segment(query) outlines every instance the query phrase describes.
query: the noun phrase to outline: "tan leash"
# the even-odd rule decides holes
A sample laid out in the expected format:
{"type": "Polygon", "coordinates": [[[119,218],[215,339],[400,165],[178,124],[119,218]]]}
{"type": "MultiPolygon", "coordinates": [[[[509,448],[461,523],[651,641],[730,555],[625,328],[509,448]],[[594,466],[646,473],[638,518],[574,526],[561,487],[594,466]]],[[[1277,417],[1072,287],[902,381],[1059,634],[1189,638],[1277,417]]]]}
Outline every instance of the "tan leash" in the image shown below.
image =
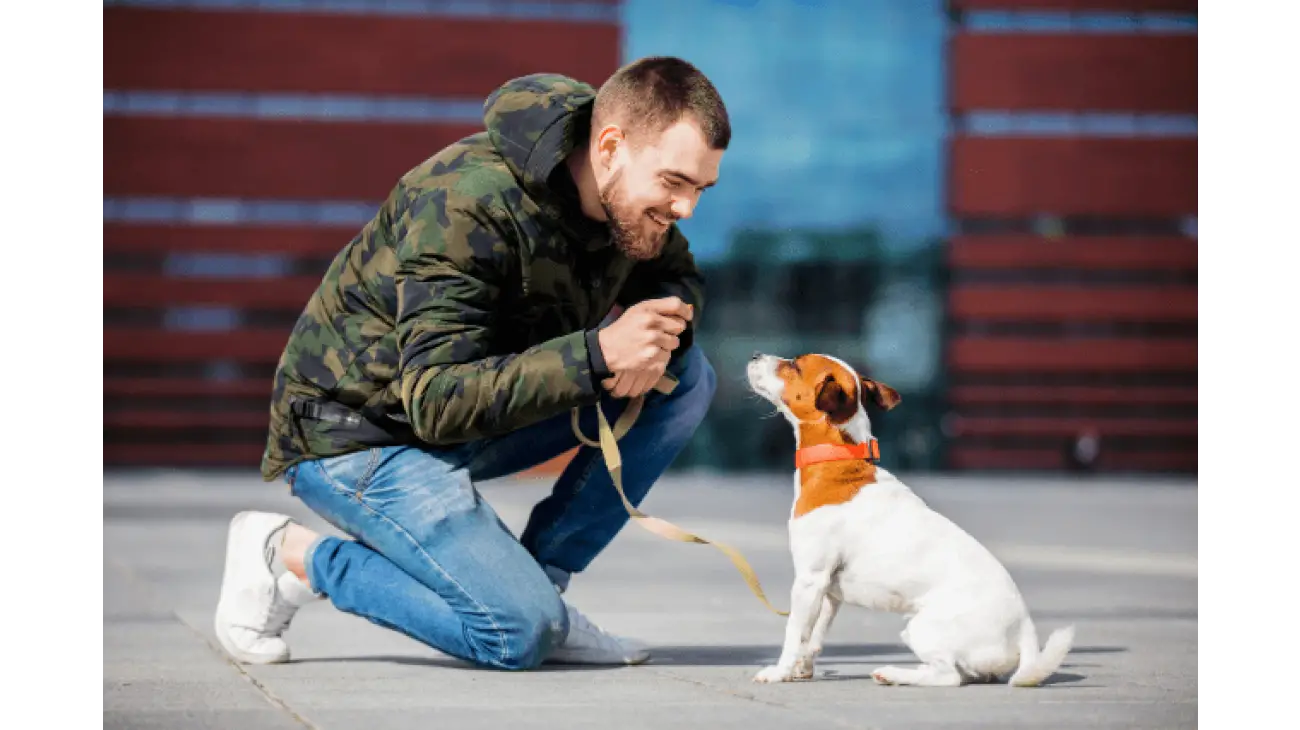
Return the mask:
{"type": "MultiPolygon", "coordinates": [[[[779,611],[769,602],[753,569],[738,550],[726,544],[709,540],[690,533],[666,521],[641,512],[628,501],[623,488],[621,476],[622,462],[617,442],[630,430],[638,417],[644,403],[644,396],[639,396],[630,402],[612,428],[598,402],[596,408],[599,426],[599,441],[589,440],[580,429],[578,408],[572,411],[572,425],[574,433],[581,443],[601,449],[613,483],[630,517],[648,531],[663,538],[676,541],[711,545],[727,555],[741,574],[751,590],[768,609],[780,616],[787,616],[788,612],[779,611]]],[[[663,394],[670,394],[677,385],[677,380],[666,373],[654,387],[663,394]]]]}

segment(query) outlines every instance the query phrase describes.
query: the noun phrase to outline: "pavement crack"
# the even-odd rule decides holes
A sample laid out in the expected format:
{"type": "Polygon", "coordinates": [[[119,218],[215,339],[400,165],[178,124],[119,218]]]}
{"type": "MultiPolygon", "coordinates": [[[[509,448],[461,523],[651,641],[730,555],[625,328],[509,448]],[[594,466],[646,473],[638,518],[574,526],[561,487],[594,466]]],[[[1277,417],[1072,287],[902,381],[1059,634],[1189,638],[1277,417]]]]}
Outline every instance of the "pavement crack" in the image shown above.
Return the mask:
{"type": "Polygon", "coordinates": [[[704,688],[740,699],[748,700],[764,705],[786,709],[797,709],[789,705],[760,698],[752,694],[708,683],[661,669],[655,668],[655,674],[704,688]]]}
{"type": "Polygon", "coordinates": [[[105,564],[110,566],[128,580],[138,586],[153,599],[156,604],[164,607],[167,614],[179,624],[194,634],[202,644],[212,651],[225,663],[232,667],[247,681],[273,706],[284,712],[301,725],[316,730],[320,728],[290,706],[267,686],[247,671],[209,638],[205,633],[178,614],[150,583],[127,565],[111,558],[105,558],[105,564]]]}
{"type": "Polygon", "coordinates": [[[280,709],[302,725],[313,730],[321,730],[318,726],[291,707],[288,703],[277,695],[264,683],[259,680],[245,669],[242,665],[231,659],[229,655],[211,640],[206,634],[177,614],[173,612],[173,616],[184,626],[188,629],[223,661],[234,668],[239,674],[251,684],[274,706],[280,709]]]}
{"type": "Polygon", "coordinates": [[[792,705],[758,697],[751,693],[732,688],[717,685],[695,679],[656,667],[652,670],[660,676],[693,685],[738,699],[750,701],[759,704],[803,714],[818,714],[831,725],[859,730],[864,730],[863,726],[849,723],[837,717],[818,712],[813,708],[797,705],[792,705]]]}

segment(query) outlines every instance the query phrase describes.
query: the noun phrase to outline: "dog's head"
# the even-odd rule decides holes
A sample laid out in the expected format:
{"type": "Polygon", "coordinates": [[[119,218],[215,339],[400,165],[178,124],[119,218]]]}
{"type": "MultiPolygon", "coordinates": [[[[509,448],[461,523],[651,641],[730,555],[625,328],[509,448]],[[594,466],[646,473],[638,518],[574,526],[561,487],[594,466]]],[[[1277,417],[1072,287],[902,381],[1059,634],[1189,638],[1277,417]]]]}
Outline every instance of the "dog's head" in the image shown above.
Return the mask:
{"type": "MultiPolygon", "coordinates": [[[[805,354],[792,359],[785,359],[756,353],[747,366],[748,381],[753,391],[773,404],[797,427],[801,424],[825,423],[843,429],[860,422],[865,431],[870,432],[863,400],[868,398],[885,410],[893,409],[901,400],[899,394],[884,383],[862,377],[851,367],[837,358],[819,354],[805,354]]],[[[864,437],[859,434],[852,434],[859,439],[864,437]]]]}

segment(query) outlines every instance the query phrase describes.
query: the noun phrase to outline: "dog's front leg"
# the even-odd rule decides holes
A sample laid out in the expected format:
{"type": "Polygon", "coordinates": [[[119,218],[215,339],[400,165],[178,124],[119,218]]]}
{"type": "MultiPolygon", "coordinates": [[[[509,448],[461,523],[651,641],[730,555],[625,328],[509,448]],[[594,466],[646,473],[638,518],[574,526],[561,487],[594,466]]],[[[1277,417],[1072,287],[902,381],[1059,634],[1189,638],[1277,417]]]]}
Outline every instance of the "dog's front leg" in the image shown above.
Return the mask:
{"type": "Polygon", "coordinates": [[[823,600],[812,630],[811,636],[805,643],[803,648],[804,654],[796,661],[795,675],[796,679],[810,679],[813,675],[815,662],[824,647],[825,637],[840,607],[840,600],[832,596],[828,590],[823,600]]]}
{"type": "Polygon", "coordinates": [[[805,653],[805,648],[819,615],[830,579],[829,571],[797,575],[792,587],[790,608],[781,656],[777,664],[763,669],[754,678],[755,682],[766,683],[790,681],[796,678],[795,671],[798,661],[805,653]]]}

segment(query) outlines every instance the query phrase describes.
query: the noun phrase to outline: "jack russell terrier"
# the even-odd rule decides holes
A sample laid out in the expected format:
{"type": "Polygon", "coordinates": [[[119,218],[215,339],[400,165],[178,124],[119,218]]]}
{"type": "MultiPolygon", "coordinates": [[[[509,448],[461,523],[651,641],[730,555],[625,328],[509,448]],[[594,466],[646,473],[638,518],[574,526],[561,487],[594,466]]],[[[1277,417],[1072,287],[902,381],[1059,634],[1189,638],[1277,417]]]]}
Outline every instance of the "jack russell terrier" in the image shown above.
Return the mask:
{"type": "Polygon", "coordinates": [[[842,360],[812,353],[791,360],[756,354],[746,368],[750,387],[784,414],[796,433],[796,466],[789,532],[795,574],[783,648],[778,664],[760,670],[753,681],[765,683],[812,679],[814,663],[841,602],[910,617],[900,637],[922,662],[919,668],[880,667],[872,673],[877,682],[888,685],[957,686],[971,682],[998,682],[1010,672],[1009,685],[1036,686],[1058,669],[1074,639],[1073,625],[1053,632],[1040,652],[1037,632],[1015,583],[1001,563],[971,535],[931,508],[898,479],[874,463],[880,457],[863,401],[868,397],[886,411],[900,403],[899,394],[885,384],[861,377],[842,360]]]}

